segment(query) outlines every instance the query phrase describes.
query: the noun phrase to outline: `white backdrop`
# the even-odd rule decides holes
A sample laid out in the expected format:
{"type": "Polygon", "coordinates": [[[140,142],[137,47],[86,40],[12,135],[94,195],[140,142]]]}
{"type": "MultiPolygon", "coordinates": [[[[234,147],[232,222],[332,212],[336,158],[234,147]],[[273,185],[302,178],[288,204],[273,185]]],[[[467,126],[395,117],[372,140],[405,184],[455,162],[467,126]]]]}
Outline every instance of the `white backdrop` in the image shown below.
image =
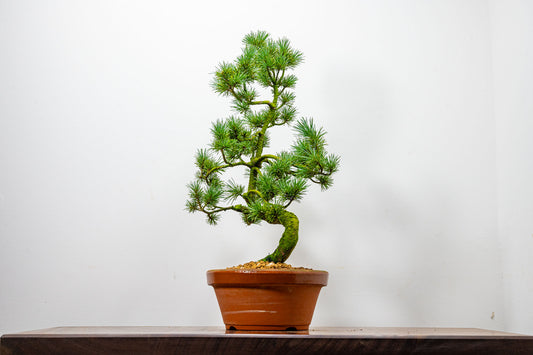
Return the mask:
{"type": "MultiPolygon", "coordinates": [[[[242,37],[251,30],[265,29],[275,37],[287,36],[307,60],[298,68],[297,105],[301,116],[312,117],[328,131],[329,149],[343,158],[332,190],[311,189],[304,202],[291,209],[300,217],[300,242],[288,262],[330,271],[330,284],[321,292],[313,326],[418,326],[475,327],[533,333],[533,160],[533,99],[532,2],[525,1],[273,1],[269,2],[229,1],[2,1],[0,10],[0,333],[66,325],[222,325],[213,291],[206,284],[205,271],[261,258],[274,248],[283,228],[269,225],[246,227],[237,215],[225,214],[217,228],[206,225],[203,216],[185,212],[186,185],[194,176],[193,153],[209,142],[210,122],[229,115],[229,101],[212,92],[208,83],[218,62],[233,59],[240,53],[242,37]]],[[[291,136],[278,129],[273,138],[274,152],[291,144],[291,136]]]]}

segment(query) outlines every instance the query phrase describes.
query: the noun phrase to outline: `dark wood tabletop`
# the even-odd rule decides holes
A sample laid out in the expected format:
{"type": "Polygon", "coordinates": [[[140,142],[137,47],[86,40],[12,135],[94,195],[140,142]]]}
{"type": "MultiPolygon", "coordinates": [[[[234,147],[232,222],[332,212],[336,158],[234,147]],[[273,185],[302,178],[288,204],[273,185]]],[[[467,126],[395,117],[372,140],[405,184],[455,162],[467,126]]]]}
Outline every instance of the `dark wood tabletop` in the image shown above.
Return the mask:
{"type": "Polygon", "coordinates": [[[312,328],[308,331],[278,332],[247,332],[227,331],[222,327],[171,327],[155,326],[151,327],[132,326],[128,327],[60,327],[6,334],[1,337],[0,349],[2,355],[23,354],[217,354],[403,354],[533,354],[533,336],[481,329],[469,328],[408,328],[374,327],[312,328]]]}

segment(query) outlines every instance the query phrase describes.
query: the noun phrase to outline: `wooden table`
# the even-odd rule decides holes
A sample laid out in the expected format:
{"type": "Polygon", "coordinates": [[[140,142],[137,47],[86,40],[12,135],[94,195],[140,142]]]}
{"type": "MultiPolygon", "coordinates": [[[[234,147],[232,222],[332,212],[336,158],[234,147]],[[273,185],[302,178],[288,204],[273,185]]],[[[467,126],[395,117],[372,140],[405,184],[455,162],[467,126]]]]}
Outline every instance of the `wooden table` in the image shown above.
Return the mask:
{"type": "Polygon", "coordinates": [[[226,331],[221,327],[58,327],[47,329],[8,334],[1,336],[0,350],[2,355],[25,354],[220,354],[400,354],[533,354],[533,336],[529,336],[489,330],[465,328],[366,328],[362,327],[344,328],[314,328],[306,332],[242,332],[226,331]]]}

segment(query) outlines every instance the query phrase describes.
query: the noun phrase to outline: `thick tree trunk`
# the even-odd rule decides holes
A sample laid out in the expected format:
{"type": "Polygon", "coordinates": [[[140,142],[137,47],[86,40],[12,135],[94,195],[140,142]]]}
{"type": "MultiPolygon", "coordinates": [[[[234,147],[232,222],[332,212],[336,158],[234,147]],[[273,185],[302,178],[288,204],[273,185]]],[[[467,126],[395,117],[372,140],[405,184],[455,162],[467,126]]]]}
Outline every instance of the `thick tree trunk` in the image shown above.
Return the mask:
{"type": "Polygon", "coordinates": [[[297,243],[298,239],[299,221],[296,215],[291,212],[284,211],[278,215],[276,221],[267,221],[268,223],[277,224],[282,224],[285,228],[284,232],[275,251],[261,260],[277,263],[285,262],[290,255],[297,243]]]}

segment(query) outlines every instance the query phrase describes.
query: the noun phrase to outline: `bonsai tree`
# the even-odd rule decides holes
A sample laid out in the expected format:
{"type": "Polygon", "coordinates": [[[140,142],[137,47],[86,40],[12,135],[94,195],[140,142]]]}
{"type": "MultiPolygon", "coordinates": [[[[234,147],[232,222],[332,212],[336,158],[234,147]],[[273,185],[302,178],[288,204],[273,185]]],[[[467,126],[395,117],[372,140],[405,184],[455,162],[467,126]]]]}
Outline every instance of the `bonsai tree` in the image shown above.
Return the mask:
{"type": "Polygon", "coordinates": [[[325,131],[315,125],[312,119],[302,118],[296,121],[295,95],[293,91],[298,78],[290,72],[303,61],[303,53],[292,48],[288,39],[272,40],[267,32],[257,31],[244,36],[242,54],[233,62],[223,62],[217,67],[212,84],[214,91],[221,95],[231,98],[235,115],[214,122],[211,129],[212,141],[208,149],[199,149],[196,155],[197,178],[188,185],[189,198],[186,204],[188,212],[201,212],[206,215],[208,224],[216,224],[222,212],[233,211],[241,214],[243,221],[248,225],[264,221],[271,224],[282,224],[285,229],[275,251],[260,260],[282,263],[289,257],[298,240],[299,221],[296,215],[288,210],[292,203],[301,201],[310,183],[318,184],[324,191],[332,185],[332,174],[338,170],[339,157],[326,152],[325,131]],[[297,137],[289,150],[273,154],[264,151],[269,146],[269,134],[273,128],[292,125],[297,137]],[[237,167],[244,168],[247,185],[240,184],[231,178],[224,182],[222,176],[224,172],[237,167]],[[269,97],[261,99],[259,89],[269,97]]]}

